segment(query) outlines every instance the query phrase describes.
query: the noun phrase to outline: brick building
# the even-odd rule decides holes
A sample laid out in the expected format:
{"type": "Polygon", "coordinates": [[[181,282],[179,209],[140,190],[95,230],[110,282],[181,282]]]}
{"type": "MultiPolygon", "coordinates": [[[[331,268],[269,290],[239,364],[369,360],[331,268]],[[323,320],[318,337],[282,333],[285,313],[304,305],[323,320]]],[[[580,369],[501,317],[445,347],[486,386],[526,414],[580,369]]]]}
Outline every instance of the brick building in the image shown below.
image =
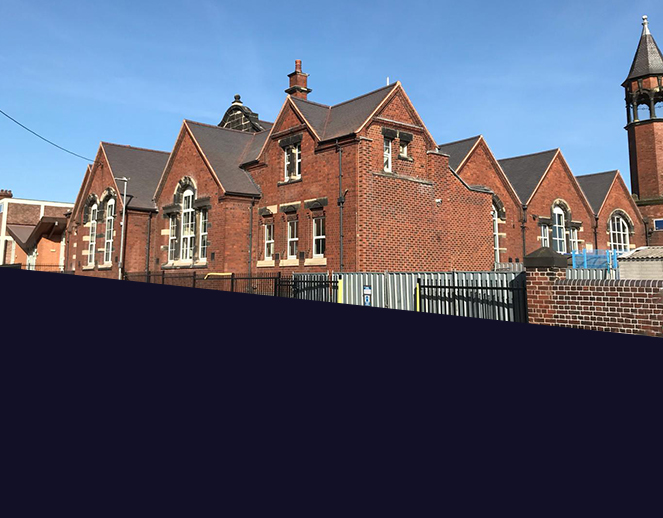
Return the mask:
{"type": "Polygon", "coordinates": [[[647,225],[650,245],[663,245],[663,57],[649,29],[647,17],[644,16],[641,37],[628,76],[622,84],[625,90],[627,121],[626,129],[628,136],[632,193],[647,225]]]}
{"type": "Polygon", "coordinates": [[[152,232],[152,224],[158,210],[152,199],[155,188],[170,153],[101,142],[94,163],[87,168],[82,185],[71,213],[67,227],[66,247],[67,269],[83,275],[90,275],[118,279],[122,252],[126,271],[145,271],[149,263],[149,245],[152,232]],[[122,213],[124,209],[125,185],[123,178],[127,178],[126,187],[125,241],[122,245],[122,213]]]}
{"type": "Polygon", "coordinates": [[[20,264],[27,268],[47,268],[59,269],[64,267],[65,250],[64,235],[67,221],[66,214],[73,207],[73,203],[44,201],[13,198],[12,191],[0,190],[0,265],[20,264]]]}
{"type": "Polygon", "coordinates": [[[219,272],[292,272],[349,271],[491,269],[493,264],[491,207],[492,193],[484,188],[470,186],[449,168],[449,157],[441,152],[399,82],[333,106],[308,101],[308,77],[297,60],[285,100],[274,123],[263,122],[237,97],[217,127],[185,120],[154,196],[161,216],[153,234],[153,269],[197,268],[219,272]]]}

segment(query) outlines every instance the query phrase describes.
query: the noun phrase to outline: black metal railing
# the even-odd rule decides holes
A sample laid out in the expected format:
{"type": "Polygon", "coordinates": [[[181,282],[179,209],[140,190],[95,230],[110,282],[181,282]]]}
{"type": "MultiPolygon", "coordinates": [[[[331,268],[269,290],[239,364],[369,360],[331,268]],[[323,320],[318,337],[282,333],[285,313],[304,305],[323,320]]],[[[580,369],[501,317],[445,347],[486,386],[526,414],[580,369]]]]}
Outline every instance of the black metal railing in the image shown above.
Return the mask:
{"type": "Polygon", "coordinates": [[[479,318],[511,322],[527,323],[528,319],[525,281],[515,282],[508,286],[502,286],[486,284],[462,285],[442,285],[426,284],[418,280],[415,292],[415,306],[419,312],[456,316],[479,318]]]}
{"type": "Polygon", "coordinates": [[[186,272],[169,272],[165,271],[155,272],[124,273],[124,279],[129,281],[204,289],[240,293],[281,297],[315,301],[337,302],[338,281],[327,278],[303,279],[296,276],[284,276],[279,273],[256,276],[237,274],[200,273],[196,271],[186,272]]]}

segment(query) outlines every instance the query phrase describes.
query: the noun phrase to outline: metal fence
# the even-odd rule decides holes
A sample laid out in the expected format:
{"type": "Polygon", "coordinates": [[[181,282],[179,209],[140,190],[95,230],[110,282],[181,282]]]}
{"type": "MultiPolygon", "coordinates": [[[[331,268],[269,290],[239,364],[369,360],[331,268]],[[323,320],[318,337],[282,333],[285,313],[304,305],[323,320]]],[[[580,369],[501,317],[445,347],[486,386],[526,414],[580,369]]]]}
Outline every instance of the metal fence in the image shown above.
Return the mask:
{"type": "Polygon", "coordinates": [[[528,321],[526,290],[525,279],[523,275],[510,282],[508,286],[502,286],[496,281],[467,283],[461,285],[426,283],[418,280],[415,292],[414,299],[418,312],[429,313],[523,323],[528,321]]]}
{"type": "Polygon", "coordinates": [[[580,268],[566,268],[566,278],[570,280],[620,280],[619,269],[609,269],[587,268],[588,269],[580,268]]]}
{"type": "Polygon", "coordinates": [[[487,272],[398,272],[364,273],[335,273],[331,276],[337,280],[342,278],[343,282],[341,299],[343,303],[413,311],[417,309],[414,300],[414,294],[418,279],[425,284],[443,286],[462,286],[511,287],[525,286],[525,275],[521,272],[487,272]]]}
{"type": "Polygon", "coordinates": [[[195,271],[185,272],[162,272],[125,273],[124,279],[129,281],[222,291],[240,293],[271,296],[313,301],[336,302],[337,298],[338,282],[325,276],[314,276],[300,275],[284,276],[279,273],[255,276],[232,274],[201,274],[195,271]]]}

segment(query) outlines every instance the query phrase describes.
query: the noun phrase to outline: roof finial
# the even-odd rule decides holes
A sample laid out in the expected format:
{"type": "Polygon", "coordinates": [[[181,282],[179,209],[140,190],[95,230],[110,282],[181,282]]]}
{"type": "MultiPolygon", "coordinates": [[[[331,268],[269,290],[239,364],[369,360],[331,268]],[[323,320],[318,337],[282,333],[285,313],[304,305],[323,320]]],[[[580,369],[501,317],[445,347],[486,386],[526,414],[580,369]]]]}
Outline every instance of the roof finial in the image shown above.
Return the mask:
{"type": "Polygon", "coordinates": [[[650,33],[648,27],[649,22],[648,21],[648,17],[647,15],[643,15],[642,17],[643,21],[642,23],[643,27],[643,32],[644,34],[648,34],[650,33]]]}

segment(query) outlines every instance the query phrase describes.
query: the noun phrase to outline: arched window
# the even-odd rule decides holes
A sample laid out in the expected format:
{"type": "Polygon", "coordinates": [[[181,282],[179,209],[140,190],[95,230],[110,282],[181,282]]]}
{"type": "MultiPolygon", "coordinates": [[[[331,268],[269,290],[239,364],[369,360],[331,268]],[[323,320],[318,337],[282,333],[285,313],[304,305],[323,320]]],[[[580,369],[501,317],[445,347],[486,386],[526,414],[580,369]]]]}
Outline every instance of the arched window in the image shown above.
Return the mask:
{"type": "Polygon", "coordinates": [[[649,106],[647,102],[643,102],[639,104],[638,104],[636,108],[637,114],[637,120],[646,120],[650,119],[650,110],[649,106]]]}
{"type": "Polygon", "coordinates": [[[108,200],[106,207],[105,230],[105,238],[104,263],[112,263],[113,237],[113,228],[115,216],[115,200],[112,198],[108,200]]]}
{"type": "Polygon", "coordinates": [[[610,218],[609,227],[610,242],[609,245],[611,250],[620,251],[629,251],[629,225],[625,218],[619,214],[615,214],[610,218]]]}
{"type": "Polygon", "coordinates": [[[655,103],[655,109],[656,117],[659,118],[663,118],[663,99],[659,100],[655,103]]]}
{"type": "Polygon", "coordinates": [[[95,202],[90,209],[90,214],[89,218],[90,224],[89,243],[88,248],[88,265],[91,266],[95,264],[96,242],[97,222],[98,210],[98,206],[95,202]]]}
{"type": "Polygon", "coordinates": [[[567,249],[566,245],[565,222],[565,214],[563,209],[558,206],[553,207],[552,238],[552,244],[553,250],[559,253],[566,253],[567,249]]]}
{"type": "Polygon", "coordinates": [[[493,228],[494,260],[497,264],[500,262],[499,239],[499,234],[498,232],[499,228],[498,224],[499,220],[499,212],[496,206],[493,203],[491,212],[493,228]]]}
{"type": "Polygon", "coordinates": [[[182,260],[192,260],[193,258],[195,231],[195,211],[193,205],[194,194],[192,189],[188,189],[183,193],[182,202],[182,208],[181,249],[180,256],[182,260]]]}

